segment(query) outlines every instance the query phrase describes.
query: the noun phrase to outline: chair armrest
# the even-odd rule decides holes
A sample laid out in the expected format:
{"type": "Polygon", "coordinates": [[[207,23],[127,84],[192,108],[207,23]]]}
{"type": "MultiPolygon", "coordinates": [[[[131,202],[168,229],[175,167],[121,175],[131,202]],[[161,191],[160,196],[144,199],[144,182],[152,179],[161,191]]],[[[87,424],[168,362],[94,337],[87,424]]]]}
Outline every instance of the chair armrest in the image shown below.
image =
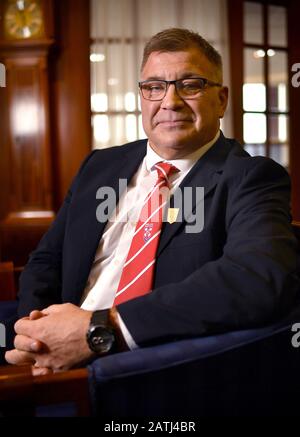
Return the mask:
{"type": "Polygon", "coordinates": [[[103,416],[140,416],[144,417],[185,415],[189,417],[193,416],[232,415],[248,415],[251,411],[255,415],[276,414],[283,410],[295,409],[300,392],[300,381],[295,383],[300,365],[300,354],[291,344],[291,322],[283,322],[263,328],[240,331],[200,338],[195,338],[116,354],[97,359],[88,366],[89,387],[93,414],[103,416]]]}
{"type": "Polygon", "coordinates": [[[196,360],[221,354],[226,352],[267,338],[291,328],[291,323],[279,323],[263,328],[235,331],[223,334],[188,339],[145,348],[141,348],[126,352],[106,356],[95,360],[88,367],[91,384],[108,382],[113,379],[155,371],[176,366],[196,360]]]}
{"type": "Polygon", "coordinates": [[[86,416],[90,415],[89,396],[87,378],[87,369],[83,368],[41,376],[34,376],[32,375],[30,366],[4,366],[0,368],[0,414],[12,416],[27,415],[33,416],[36,415],[36,407],[48,406],[52,405],[56,406],[56,413],[61,408],[59,404],[70,403],[74,404],[74,414],[81,416],[86,416]]]}

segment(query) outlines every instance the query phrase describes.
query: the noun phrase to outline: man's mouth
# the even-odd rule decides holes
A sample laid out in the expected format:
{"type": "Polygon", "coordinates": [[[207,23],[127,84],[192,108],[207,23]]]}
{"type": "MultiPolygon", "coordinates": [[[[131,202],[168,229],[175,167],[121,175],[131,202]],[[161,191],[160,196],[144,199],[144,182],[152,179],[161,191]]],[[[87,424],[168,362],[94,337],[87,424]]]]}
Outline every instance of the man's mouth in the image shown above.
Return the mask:
{"type": "Polygon", "coordinates": [[[170,126],[175,125],[173,126],[183,124],[192,121],[189,119],[176,119],[174,120],[162,120],[157,122],[157,124],[170,125],[170,126]]]}

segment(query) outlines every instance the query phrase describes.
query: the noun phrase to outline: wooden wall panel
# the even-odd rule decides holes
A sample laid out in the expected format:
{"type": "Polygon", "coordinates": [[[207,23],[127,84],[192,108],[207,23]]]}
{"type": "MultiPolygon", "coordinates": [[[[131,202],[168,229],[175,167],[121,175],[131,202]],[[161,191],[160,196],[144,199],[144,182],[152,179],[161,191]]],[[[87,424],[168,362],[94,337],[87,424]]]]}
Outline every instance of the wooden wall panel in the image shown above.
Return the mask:
{"type": "Polygon", "coordinates": [[[233,119],[233,136],[243,145],[243,98],[242,94],[243,72],[243,0],[227,0],[228,23],[229,33],[230,57],[230,86],[229,91],[231,95],[233,119]]]}
{"type": "MultiPolygon", "coordinates": [[[[290,111],[291,115],[290,120],[290,168],[292,183],[292,207],[294,220],[300,222],[300,126],[299,122],[300,118],[300,86],[296,87],[292,87],[292,82],[290,82],[290,111]]],[[[291,0],[289,4],[288,25],[289,57],[289,69],[291,81],[293,76],[292,67],[295,63],[300,63],[300,41],[299,34],[300,1],[296,0],[291,0]]]]}
{"type": "MultiPolygon", "coordinates": [[[[7,106],[7,97],[6,88],[0,86],[0,222],[2,218],[3,219],[7,212],[9,199],[8,198],[9,193],[8,191],[8,187],[10,183],[9,158],[9,153],[8,140],[7,135],[8,133],[6,128],[8,123],[8,116],[7,111],[3,111],[7,106]]],[[[4,61],[2,56],[0,56],[0,62],[4,61]]],[[[0,260],[1,258],[1,245],[0,247],[0,260]]]]}
{"type": "Polygon", "coordinates": [[[90,50],[89,1],[83,0],[55,0],[55,28],[58,51],[55,55],[55,60],[50,83],[52,99],[51,103],[53,132],[55,143],[54,157],[55,161],[55,209],[60,206],[71,182],[85,156],[91,151],[91,123],[90,100],[90,67],[89,54],[90,50]]]}

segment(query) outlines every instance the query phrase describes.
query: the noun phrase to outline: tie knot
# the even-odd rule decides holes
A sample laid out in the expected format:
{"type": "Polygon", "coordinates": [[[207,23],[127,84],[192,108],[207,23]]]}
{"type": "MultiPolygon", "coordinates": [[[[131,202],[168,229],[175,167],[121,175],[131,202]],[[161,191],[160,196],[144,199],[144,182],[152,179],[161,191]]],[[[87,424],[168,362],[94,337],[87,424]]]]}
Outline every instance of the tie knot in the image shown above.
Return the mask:
{"type": "Polygon", "coordinates": [[[158,174],[158,178],[167,180],[168,181],[169,176],[179,171],[180,170],[171,164],[166,162],[159,162],[154,166],[156,169],[158,174]]]}

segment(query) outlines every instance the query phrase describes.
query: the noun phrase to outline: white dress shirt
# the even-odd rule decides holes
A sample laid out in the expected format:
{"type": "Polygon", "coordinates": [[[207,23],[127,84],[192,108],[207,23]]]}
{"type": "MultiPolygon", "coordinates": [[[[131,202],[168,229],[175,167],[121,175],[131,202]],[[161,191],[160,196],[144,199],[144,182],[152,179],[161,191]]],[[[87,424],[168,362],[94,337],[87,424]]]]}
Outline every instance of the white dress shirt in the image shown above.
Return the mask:
{"type": "MultiPolygon", "coordinates": [[[[81,308],[92,311],[109,308],[112,307],[118,287],[122,272],[123,266],[126,260],[137,222],[139,218],[141,207],[147,195],[156,183],[157,177],[157,172],[154,167],[155,164],[162,161],[167,162],[177,167],[180,171],[170,176],[169,180],[171,193],[177,188],[183,179],[195,164],[209,149],[216,141],[220,134],[219,130],[217,135],[208,143],[194,152],[181,159],[171,160],[166,161],[161,157],[147,143],[147,152],[139,168],[131,180],[127,188],[121,196],[117,207],[113,215],[114,219],[108,221],[98,247],[85,289],[81,299],[81,308]]],[[[136,348],[137,346],[121,318],[118,314],[121,331],[130,349],[136,348]]]]}

